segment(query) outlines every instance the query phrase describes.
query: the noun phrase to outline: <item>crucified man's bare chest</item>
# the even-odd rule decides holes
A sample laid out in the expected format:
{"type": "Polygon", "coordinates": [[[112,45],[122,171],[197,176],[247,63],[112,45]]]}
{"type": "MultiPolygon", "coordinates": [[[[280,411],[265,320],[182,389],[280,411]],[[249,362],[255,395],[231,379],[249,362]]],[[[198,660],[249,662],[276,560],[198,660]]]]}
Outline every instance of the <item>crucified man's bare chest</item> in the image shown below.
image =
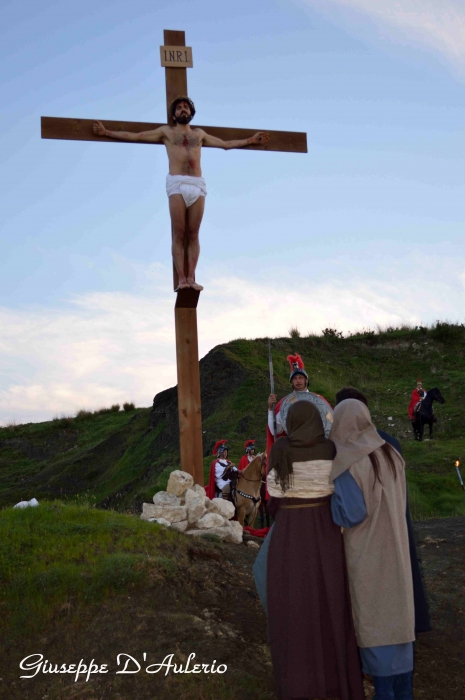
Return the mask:
{"type": "Polygon", "coordinates": [[[200,136],[193,133],[174,133],[166,144],[168,155],[171,175],[182,175],[201,176],[200,157],[201,159],[201,140],[200,136]]]}

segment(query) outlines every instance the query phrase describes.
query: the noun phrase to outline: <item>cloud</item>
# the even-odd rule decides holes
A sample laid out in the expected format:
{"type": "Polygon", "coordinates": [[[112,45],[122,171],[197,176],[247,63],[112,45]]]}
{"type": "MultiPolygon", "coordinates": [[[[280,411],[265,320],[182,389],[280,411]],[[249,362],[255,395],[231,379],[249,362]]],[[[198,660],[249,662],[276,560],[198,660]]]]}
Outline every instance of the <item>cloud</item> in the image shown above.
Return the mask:
{"type": "Polygon", "coordinates": [[[297,4],[304,5],[330,13],[334,17],[334,10],[347,10],[360,18],[369,18],[383,34],[388,34],[391,38],[409,43],[416,42],[438,53],[456,66],[465,68],[465,6],[462,0],[297,0],[297,4]]]}
{"type": "MultiPolygon", "coordinates": [[[[18,309],[0,308],[0,423],[48,420],[57,415],[72,415],[81,408],[91,409],[131,400],[140,406],[149,406],[156,393],[176,383],[173,306],[174,296],[170,291],[170,271],[158,269],[156,286],[149,282],[154,271],[147,266],[145,273],[147,284],[143,291],[131,294],[111,293],[91,293],[78,296],[61,309],[34,308],[18,309]]],[[[283,280],[267,283],[249,278],[216,277],[211,280],[198,306],[199,350],[201,357],[216,345],[238,337],[250,338],[287,335],[290,327],[297,326],[303,334],[333,327],[346,331],[379,325],[432,322],[438,318],[459,319],[465,304],[465,287],[458,271],[445,274],[441,280],[425,283],[425,264],[415,266],[409,280],[392,278],[389,283],[376,279],[376,270],[371,278],[320,282],[309,278],[292,282],[283,280]]]]}

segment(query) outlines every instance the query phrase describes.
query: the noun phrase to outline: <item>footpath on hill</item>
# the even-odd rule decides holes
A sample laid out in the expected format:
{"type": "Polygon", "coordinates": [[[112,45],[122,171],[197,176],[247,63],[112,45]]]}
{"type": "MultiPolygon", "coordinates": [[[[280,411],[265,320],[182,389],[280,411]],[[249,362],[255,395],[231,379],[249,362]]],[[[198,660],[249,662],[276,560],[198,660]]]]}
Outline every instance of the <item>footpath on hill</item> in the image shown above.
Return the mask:
{"type": "MultiPolygon", "coordinates": [[[[266,634],[266,619],[256,595],[252,574],[252,566],[258,550],[245,545],[237,546],[211,541],[188,543],[189,563],[183,568],[179,567],[174,577],[163,578],[155,573],[147,585],[107,600],[100,606],[74,609],[72,600],[58,610],[53,620],[33,638],[9,643],[2,653],[1,665],[0,698],[11,700],[188,700],[272,700],[276,698],[266,634]],[[109,674],[92,676],[88,683],[83,677],[75,684],[73,676],[38,673],[34,679],[20,680],[19,662],[25,655],[40,653],[53,664],[87,662],[93,658],[99,664],[108,664],[109,674]],[[166,656],[174,654],[173,663],[185,664],[190,653],[196,653],[196,662],[226,664],[228,670],[223,674],[164,674],[165,670],[153,675],[145,673],[145,665],[161,663],[166,656]],[[115,675],[117,654],[129,654],[141,663],[142,671],[132,675],[115,675]]],[[[414,700],[463,700],[465,680],[465,517],[415,522],[415,529],[425,577],[434,631],[420,635],[417,642],[414,687],[414,700]]]]}

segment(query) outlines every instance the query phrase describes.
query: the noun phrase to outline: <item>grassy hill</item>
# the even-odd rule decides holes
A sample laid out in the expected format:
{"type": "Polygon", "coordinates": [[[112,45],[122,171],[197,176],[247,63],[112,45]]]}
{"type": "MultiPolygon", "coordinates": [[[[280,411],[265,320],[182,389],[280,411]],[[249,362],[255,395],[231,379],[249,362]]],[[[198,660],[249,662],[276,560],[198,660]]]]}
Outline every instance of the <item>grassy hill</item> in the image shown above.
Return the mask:
{"type": "MultiPolygon", "coordinates": [[[[195,541],[183,534],[141,520],[135,516],[54,501],[23,510],[5,509],[0,512],[0,700],[94,700],[98,698],[152,700],[271,700],[275,697],[266,638],[266,620],[254,589],[251,570],[257,550],[204,538],[195,541]],[[20,671],[21,660],[39,653],[48,669],[82,663],[88,667],[93,659],[94,671],[86,680],[86,673],[60,675],[41,668],[33,678],[34,669],[20,671]],[[196,663],[227,665],[227,673],[178,674],[155,666],[171,655],[179,670],[193,652],[190,668],[196,663]],[[119,675],[127,661],[129,671],[138,671],[128,654],[140,664],[140,671],[132,675],[119,675]],[[95,672],[105,663],[106,673],[95,672]],[[223,606],[226,594],[229,606],[223,606]]],[[[40,662],[37,656],[25,663],[40,662]]]]}
{"type": "MultiPolygon", "coordinates": [[[[289,392],[287,354],[298,351],[304,359],[310,378],[310,388],[333,402],[336,390],[349,383],[368,395],[374,423],[400,439],[407,465],[411,508],[414,519],[465,514],[464,498],[453,465],[454,460],[463,456],[465,415],[462,397],[465,392],[465,326],[438,322],[433,328],[390,328],[380,332],[367,331],[344,338],[334,329],[326,329],[321,336],[279,338],[272,341],[277,393],[281,396],[289,392]],[[418,375],[427,389],[438,386],[447,402],[436,408],[435,440],[419,443],[414,441],[406,411],[418,375]]],[[[153,407],[124,412],[88,413],[43,423],[0,428],[0,507],[10,506],[22,499],[55,499],[90,502],[100,507],[124,511],[140,509],[141,503],[152,498],[155,491],[164,488],[170,471],[179,467],[179,456],[176,389],[172,388],[156,395],[153,407]]],[[[207,475],[211,459],[211,447],[217,439],[228,438],[231,458],[237,462],[241,456],[243,442],[250,437],[257,439],[259,450],[265,446],[266,401],[269,392],[267,339],[247,340],[239,339],[215,348],[200,362],[201,374],[205,469],[207,475]]]]}

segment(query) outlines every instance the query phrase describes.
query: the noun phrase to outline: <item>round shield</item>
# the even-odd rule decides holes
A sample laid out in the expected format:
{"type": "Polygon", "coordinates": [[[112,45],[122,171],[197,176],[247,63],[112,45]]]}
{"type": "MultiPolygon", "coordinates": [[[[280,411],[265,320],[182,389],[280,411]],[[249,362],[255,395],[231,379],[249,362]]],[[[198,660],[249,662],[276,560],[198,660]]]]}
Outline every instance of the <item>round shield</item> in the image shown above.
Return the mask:
{"type": "Polygon", "coordinates": [[[311,401],[318,409],[322,419],[325,435],[325,437],[328,437],[333,423],[333,413],[331,408],[323,398],[312,392],[303,391],[301,392],[293,392],[286,396],[282,401],[279,412],[279,421],[284,428],[286,425],[287,414],[290,407],[292,405],[297,401],[311,401]]]}

